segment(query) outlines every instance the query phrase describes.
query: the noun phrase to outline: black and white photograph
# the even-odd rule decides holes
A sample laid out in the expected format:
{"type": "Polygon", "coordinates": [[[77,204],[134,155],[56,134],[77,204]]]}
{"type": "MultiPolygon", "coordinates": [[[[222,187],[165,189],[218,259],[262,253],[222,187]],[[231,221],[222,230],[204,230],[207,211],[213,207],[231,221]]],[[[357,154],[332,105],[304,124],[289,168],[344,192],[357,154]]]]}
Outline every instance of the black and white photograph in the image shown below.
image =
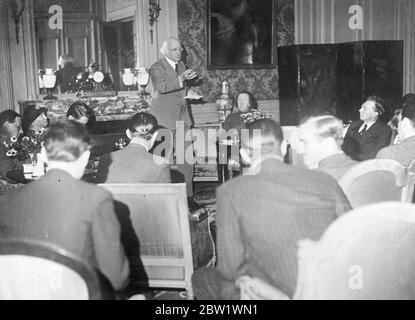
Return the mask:
{"type": "Polygon", "coordinates": [[[0,300],[134,300],[144,318],[259,317],[278,309],[264,300],[415,300],[415,124],[415,0],[0,0],[0,300]]]}

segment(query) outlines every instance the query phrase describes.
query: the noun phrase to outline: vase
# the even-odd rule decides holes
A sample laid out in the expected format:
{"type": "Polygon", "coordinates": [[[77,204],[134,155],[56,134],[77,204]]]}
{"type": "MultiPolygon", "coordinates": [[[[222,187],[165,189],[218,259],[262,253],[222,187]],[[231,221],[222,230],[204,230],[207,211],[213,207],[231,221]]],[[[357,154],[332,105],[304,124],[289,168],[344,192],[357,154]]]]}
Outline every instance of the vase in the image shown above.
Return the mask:
{"type": "Polygon", "coordinates": [[[220,122],[224,122],[227,116],[231,113],[232,113],[233,105],[233,99],[231,95],[230,94],[229,82],[225,80],[222,83],[221,93],[220,94],[216,100],[216,105],[218,113],[219,121],[220,122]]]}
{"type": "Polygon", "coordinates": [[[29,155],[32,165],[35,166],[37,162],[37,153],[29,153],[29,155]]]}

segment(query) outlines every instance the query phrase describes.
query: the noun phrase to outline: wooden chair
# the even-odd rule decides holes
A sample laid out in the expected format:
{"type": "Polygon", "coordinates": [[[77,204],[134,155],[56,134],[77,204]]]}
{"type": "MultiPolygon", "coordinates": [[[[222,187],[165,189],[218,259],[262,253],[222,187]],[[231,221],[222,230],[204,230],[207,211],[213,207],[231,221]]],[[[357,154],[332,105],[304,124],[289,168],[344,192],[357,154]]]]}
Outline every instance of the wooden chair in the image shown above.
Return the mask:
{"type": "Polygon", "coordinates": [[[350,202],[352,207],[355,208],[368,204],[384,201],[394,201],[411,202],[412,198],[412,193],[410,196],[410,185],[408,179],[407,170],[401,164],[394,160],[386,159],[373,159],[359,163],[348,170],[341,178],[338,182],[350,202]]]}
{"type": "Polygon", "coordinates": [[[118,207],[128,208],[132,226],[140,244],[138,249],[148,280],[138,284],[164,288],[185,288],[189,299],[193,299],[193,293],[191,281],[193,270],[192,252],[186,191],[186,186],[183,182],[178,184],[99,184],[104,188],[111,192],[115,200],[123,205],[118,207]]]}
{"type": "Polygon", "coordinates": [[[356,209],[340,217],[326,230],[320,241],[301,240],[299,244],[299,269],[295,299],[415,299],[415,205],[409,203],[391,202],[384,202],[369,205],[356,209]]]}
{"type": "Polygon", "coordinates": [[[30,239],[8,239],[0,241],[0,300],[91,300],[113,298],[113,292],[107,279],[71,253],[55,245],[42,241],[30,239]]]}

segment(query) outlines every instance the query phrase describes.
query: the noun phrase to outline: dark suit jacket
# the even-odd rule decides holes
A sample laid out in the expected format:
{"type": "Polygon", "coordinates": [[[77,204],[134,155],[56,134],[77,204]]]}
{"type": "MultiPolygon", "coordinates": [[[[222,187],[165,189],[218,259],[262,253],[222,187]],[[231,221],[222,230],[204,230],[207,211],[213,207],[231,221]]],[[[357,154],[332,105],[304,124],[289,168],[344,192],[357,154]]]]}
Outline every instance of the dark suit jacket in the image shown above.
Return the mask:
{"type": "Polygon", "coordinates": [[[239,296],[238,291],[234,285],[235,280],[242,275],[256,276],[292,296],[295,290],[297,274],[297,241],[306,238],[318,240],[329,225],[340,215],[350,210],[350,204],[335,180],[323,173],[287,165],[276,159],[269,159],[262,162],[260,174],[241,176],[231,180],[217,189],[217,245],[218,261],[217,270],[230,281],[226,287],[224,282],[220,298],[235,298],[239,296]]]}
{"type": "Polygon", "coordinates": [[[99,182],[112,183],[171,183],[169,166],[164,158],[152,154],[146,151],[143,146],[131,142],[128,146],[123,149],[102,156],[99,162],[97,177],[99,182]]]}
{"type": "Polygon", "coordinates": [[[379,150],[389,145],[391,140],[392,133],[391,128],[380,120],[378,120],[366,131],[361,136],[358,131],[363,123],[362,119],[353,122],[350,126],[345,136],[342,148],[345,153],[355,160],[360,161],[371,159],[375,158],[379,150]]]}
{"type": "Polygon", "coordinates": [[[64,171],[53,169],[40,179],[30,183],[20,190],[8,193],[0,197],[0,238],[15,237],[32,238],[51,242],[64,248],[83,259],[93,267],[97,267],[110,281],[115,289],[121,289],[127,285],[129,273],[129,265],[120,241],[120,225],[115,215],[112,197],[110,193],[92,184],[77,180],[64,171]]]}
{"type": "MultiPolygon", "coordinates": [[[[159,124],[171,130],[174,130],[176,126],[176,121],[183,121],[190,126],[192,122],[187,103],[184,98],[186,94],[185,86],[181,88],[176,71],[172,67],[164,57],[151,66],[150,71],[150,76],[154,91],[154,95],[152,100],[151,107],[152,112],[158,120],[159,124]]],[[[180,74],[184,72],[186,68],[183,62],[179,60],[178,67],[178,73],[180,74]]]]}

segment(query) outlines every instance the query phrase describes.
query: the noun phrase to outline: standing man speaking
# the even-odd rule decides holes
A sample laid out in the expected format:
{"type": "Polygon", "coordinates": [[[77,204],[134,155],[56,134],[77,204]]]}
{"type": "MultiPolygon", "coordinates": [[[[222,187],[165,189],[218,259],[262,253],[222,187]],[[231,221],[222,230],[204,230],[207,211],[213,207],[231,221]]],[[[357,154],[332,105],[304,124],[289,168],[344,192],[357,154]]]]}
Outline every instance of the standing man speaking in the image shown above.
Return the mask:
{"type": "MultiPolygon", "coordinates": [[[[161,125],[174,132],[176,131],[176,121],[183,121],[185,128],[185,132],[189,129],[192,124],[192,120],[185,97],[186,93],[186,81],[193,79],[197,76],[195,71],[191,69],[186,69],[185,64],[181,61],[182,53],[182,46],[177,38],[170,38],[162,44],[160,51],[163,56],[160,60],[153,64],[150,69],[150,75],[154,91],[153,97],[151,105],[151,110],[161,125]]],[[[192,198],[193,194],[192,182],[194,169],[193,164],[188,164],[185,160],[183,164],[178,163],[177,166],[178,171],[183,174],[187,187],[187,196],[192,198]]],[[[185,151],[187,146],[192,142],[185,143],[185,151]]]]}

